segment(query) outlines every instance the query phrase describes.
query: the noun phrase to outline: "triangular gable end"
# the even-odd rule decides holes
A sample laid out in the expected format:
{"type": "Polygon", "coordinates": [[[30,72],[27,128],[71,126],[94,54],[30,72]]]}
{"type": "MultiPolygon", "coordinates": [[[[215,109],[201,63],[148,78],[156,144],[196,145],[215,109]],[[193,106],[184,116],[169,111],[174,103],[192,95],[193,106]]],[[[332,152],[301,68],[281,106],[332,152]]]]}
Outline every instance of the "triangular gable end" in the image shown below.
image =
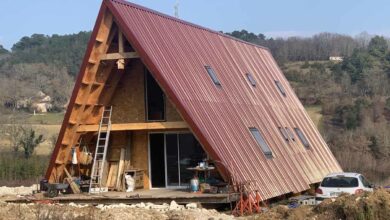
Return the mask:
{"type": "Polygon", "coordinates": [[[123,69],[123,58],[139,57],[140,62],[145,65],[187,125],[212,159],[218,162],[219,170],[226,180],[231,177],[240,182],[252,181],[251,190],[258,191],[264,200],[291,192],[300,192],[308,189],[310,184],[319,182],[324,175],[331,172],[340,172],[341,168],[302,106],[288,82],[267,49],[235,39],[217,32],[120,0],[104,0],[97,19],[65,117],[47,172],[46,177],[52,181],[58,181],[69,158],[71,147],[76,145],[80,138],[82,129],[89,131],[97,125],[104,105],[110,105],[122,76],[127,74],[123,69]],[[273,157],[267,158],[254,137],[252,131],[259,132],[273,157]],[[120,32],[132,47],[118,53],[120,32]],[[213,83],[206,71],[207,67],[214,69],[219,85],[213,83]],[[247,81],[248,73],[256,84],[256,88],[251,88],[247,81]],[[304,135],[307,143],[302,143],[299,138],[304,135]],[[280,127],[289,137],[282,137],[280,127]],[[109,84],[111,89],[105,87],[109,84]]]}
{"type": "MultiPolygon", "coordinates": [[[[144,76],[138,74],[150,68],[148,67],[144,68],[143,59],[132,47],[132,43],[122,30],[126,30],[118,25],[109,8],[103,3],[85,55],[81,70],[78,76],[56,145],[53,151],[49,166],[47,170],[46,177],[51,182],[56,182],[65,177],[63,170],[71,158],[71,154],[72,146],[76,146],[80,144],[80,140],[84,142],[93,141],[94,135],[90,135],[86,138],[83,134],[96,131],[104,106],[112,105],[116,106],[120,105],[118,109],[114,109],[113,122],[125,126],[126,122],[139,123],[144,122],[145,116],[142,108],[133,114],[129,111],[134,110],[134,106],[121,106],[126,98],[131,100],[135,98],[144,101],[145,92],[143,87],[138,85],[144,84],[144,76]],[[138,87],[137,93],[132,94],[122,88],[133,88],[138,87]],[[129,67],[137,69],[135,74],[131,72],[125,74],[129,67]],[[121,86],[123,92],[118,86],[121,82],[128,83],[121,86]],[[132,58],[139,60],[130,62],[128,61],[132,58]],[[119,42],[123,37],[123,45],[119,42]]],[[[166,112],[168,119],[166,123],[162,123],[165,129],[190,129],[176,108],[175,97],[171,97],[165,92],[166,88],[158,82],[161,88],[167,96],[166,103],[166,112]]],[[[155,80],[158,81],[158,75],[150,72],[155,80]]],[[[144,103],[140,102],[138,107],[143,107],[144,103]]],[[[157,125],[151,123],[150,128],[157,125]]]]}

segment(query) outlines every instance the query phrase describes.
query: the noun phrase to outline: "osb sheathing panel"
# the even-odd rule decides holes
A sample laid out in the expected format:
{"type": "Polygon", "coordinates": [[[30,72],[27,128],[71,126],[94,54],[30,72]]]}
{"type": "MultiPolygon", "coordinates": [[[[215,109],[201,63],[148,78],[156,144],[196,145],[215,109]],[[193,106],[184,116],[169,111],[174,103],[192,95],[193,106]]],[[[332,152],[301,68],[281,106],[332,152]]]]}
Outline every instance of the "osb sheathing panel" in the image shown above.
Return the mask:
{"type": "Polygon", "coordinates": [[[149,189],[149,180],[148,159],[148,133],[145,131],[135,131],[137,132],[132,132],[132,136],[131,157],[131,164],[134,168],[141,169],[144,171],[144,187],[145,189],[149,189]]]}
{"type": "MultiPolygon", "coordinates": [[[[111,101],[113,108],[112,123],[128,123],[145,122],[145,90],[144,86],[145,84],[144,70],[144,66],[140,60],[133,60],[126,66],[125,73],[120,81],[111,101]]],[[[168,98],[166,100],[166,121],[183,121],[175,108],[168,98]]]]}
{"type": "Polygon", "coordinates": [[[125,123],[140,122],[144,122],[145,118],[144,103],[144,87],[143,66],[141,61],[137,60],[132,60],[130,64],[125,68],[125,72],[120,81],[115,92],[111,101],[113,108],[112,123],[125,123]]]}
{"type": "Polygon", "coordinates": [[[166,95],[166,117],[167,121],[183,121],[180,115],[170,100],[169,100],[166,95]]]}
{"type": "Polygon", "coordinates": [[[119,132],[112,132],[110,135],[110,144],[108,150],[108,161],[119,161],[121,148],[126,148],[126,147],[128,144],[128,139],[125,131],[121,131],[119,132]]]}

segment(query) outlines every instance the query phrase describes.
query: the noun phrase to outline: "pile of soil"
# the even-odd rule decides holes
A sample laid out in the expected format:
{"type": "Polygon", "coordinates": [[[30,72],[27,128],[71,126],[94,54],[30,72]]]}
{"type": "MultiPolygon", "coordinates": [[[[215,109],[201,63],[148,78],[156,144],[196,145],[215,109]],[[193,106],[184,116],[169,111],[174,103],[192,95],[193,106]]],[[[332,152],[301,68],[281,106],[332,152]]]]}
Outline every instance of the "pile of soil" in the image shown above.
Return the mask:
{"type": "Polygon", "coordinates": [[[293,220],[310,219],[322,220],[335,219],[343,219],[350,220],[354,219],[365,220],[375,220],[390,219],[390,191],[383,189],[379,189],[372,193],[365,193],[358,195],[343,195],[336,199],[332,199],[324,200],[321,204],[312,207],[308,206],[301,206],[294,209],[290,209],[286,206],[280,205],[272,208],[266,212],[246,218],[251,220],[260,219],[289,219],[293,220]]]}

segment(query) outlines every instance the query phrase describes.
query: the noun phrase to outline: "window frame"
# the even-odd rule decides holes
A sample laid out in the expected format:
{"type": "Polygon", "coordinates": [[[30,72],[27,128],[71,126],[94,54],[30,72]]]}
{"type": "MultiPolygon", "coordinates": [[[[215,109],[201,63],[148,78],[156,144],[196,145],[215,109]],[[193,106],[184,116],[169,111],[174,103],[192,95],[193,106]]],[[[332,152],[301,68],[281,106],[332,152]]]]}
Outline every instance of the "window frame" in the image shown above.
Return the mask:
{"type": "Polygon", "coordinates": [[[252,136],[256,143],[259,147],[261,151],[262,151],[266,158],[270,159],[274,157],[271,149],[264,138],[261,134],[259,130],[255,127],[249,127],[249,130],[252,136]]]}
{"type": "Polygon", "coordinates": [[[305,148],[308,149],[310,149],[310,144],[308,140],[302,130],[296,127],[295,129],[294,127],[294,130],[296,134],[305,148]]]}
{"type": "Polygon", "coordinates": [[[287,96],[286,91],[284,87],[279,80],[274,80],[275,83],[280,93],[285,97],[287,96]]]}
{"type": "Polygon", "coordinates": [[[285,141],[289,142],[289,136],[285,128],[280,126],[278,128],[282,136],[285,140],[285,141]]]}
{"type": "Polygon", "coordinates": [[[251,73],[250,74],[249,72],[245,74],[247,79],[252,86],[252,87],[256,87],[257,83],[257,82],[251,73]]]}
{"type": "Polygon", "coordinates": [[[289,138],[293,141],[295,141],[295,137],[293,132],[287,127],[285,127],[285,129],[288,134],[289,138]]]}
{"type": "Polygon", "coordinates": [[[208,65],[203,66],[205,67],[206,71],[214,84],[219,87],[222,87],[221,81],[219,79],[216,73],[212,67],[208,65]]]}

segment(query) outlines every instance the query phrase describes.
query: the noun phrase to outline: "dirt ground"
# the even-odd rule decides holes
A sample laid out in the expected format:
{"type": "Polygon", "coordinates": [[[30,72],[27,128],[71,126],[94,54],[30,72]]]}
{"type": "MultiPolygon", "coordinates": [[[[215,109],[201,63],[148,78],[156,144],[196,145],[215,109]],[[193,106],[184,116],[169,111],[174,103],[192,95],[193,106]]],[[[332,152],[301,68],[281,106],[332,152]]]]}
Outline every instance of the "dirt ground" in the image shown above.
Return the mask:
{"type": "Polygon", "coordinates": [[[375,220],[390,219],[390,191],[383,189],[376,190],[374,193],[366,193],[358,195],[343,195],[337,199],[327,200],[316,206],[301,206],[297,208],[290,208],[285,205],[276,205],[259,214],[237,218],[211,209],[199,208],[196,204],[192,204],[185,206],[179,205],[174,202],[170,204],[156,205],[149,203],[142,203],[134,205],[117,204],[115,205],[98,205],[98,206],[70,204],[43,204],[31,203],[27,204],[5,203],[6,200],[28,195],[36,186],[29,187],[18,187],[12,188],[4,187],[0,187],[0,220],[5,219],[87,219],[112,219],[114,220],[135,219],[139,220],[144,219],[187,219],[191,220],[200,219],[210,220],[227,219],[253,220],[264,219],[289,219],[293,220],[312,219],[318,220],[339,219],[343,219],[350,220],[354,219],[365,220],[375,220]]]}
{"type": "Polygon", "coordinates": [[[268,219],[279,219],[300,220],[309,219],[324,220],[335,219],[356,220],[354,219],[363,220],[385,220],[390,219],[390,191],[383,189],[379,189],[372,193],[364,193],[360,195],[343,195],[336,199],[323,201],[322,203],[316,206],[301,206],[290,210],[287,206],[280,205],[272,208],[266,212],[260,214],[245,218],[249,220],[268,219]]]}

